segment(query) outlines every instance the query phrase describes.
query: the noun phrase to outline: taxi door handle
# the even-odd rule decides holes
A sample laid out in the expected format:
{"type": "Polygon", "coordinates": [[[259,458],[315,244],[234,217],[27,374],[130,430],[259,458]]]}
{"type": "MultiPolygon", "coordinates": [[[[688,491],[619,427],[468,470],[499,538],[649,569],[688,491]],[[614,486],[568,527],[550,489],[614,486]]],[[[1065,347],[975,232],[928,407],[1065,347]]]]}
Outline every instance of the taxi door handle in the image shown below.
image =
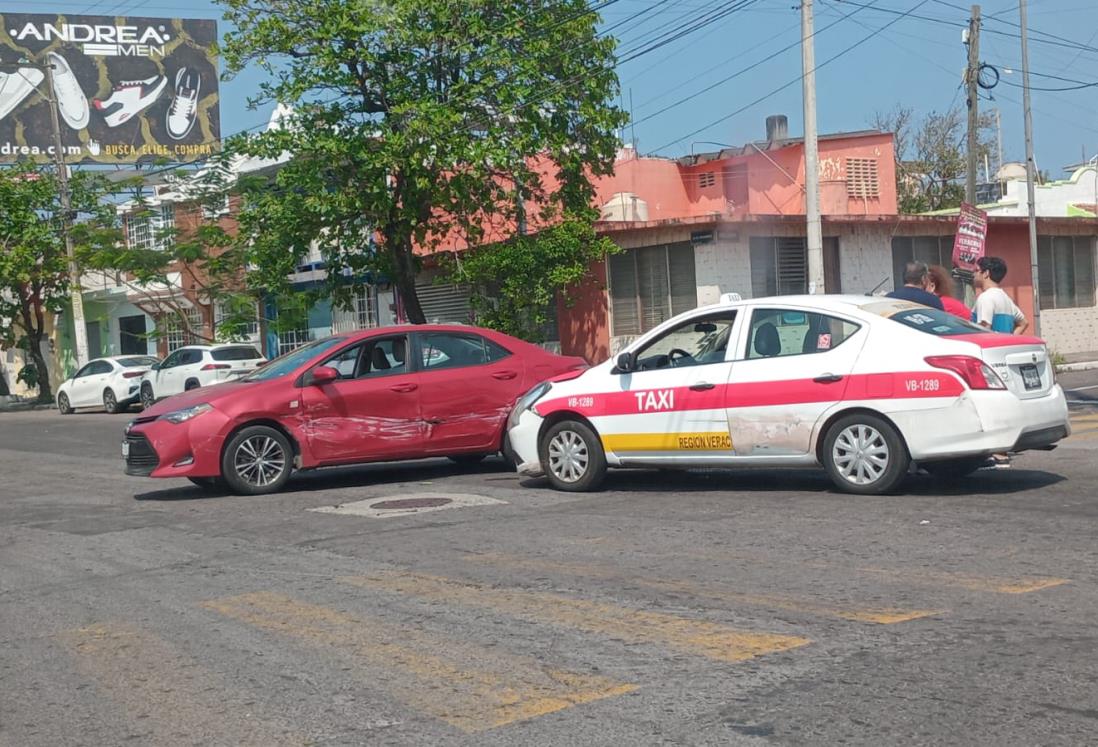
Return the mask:
{"type": "Polygon", "coordinates": [[[418,385],[414,383],[403,383],[401,384],[397,384],[390,387],[391,391],[402,393],[412,392],[418,388],[418,385]]]}
{"type": "Polygon", "coordinates": [[[812,379],[816,383],[833,383],[841,381],[843,377],[840,375],[826,373],[812,379]]]}
{"type": "Polygon", "coordinates": [[[699,383],[692,384],[689,388],[694,391],[703,391],[710,390],[715,388],[715,384],[704,382],[697,382],[699,383]]]}
{"type": "Polygon", "coordinates": [[[491,374],[494,378],[500,380],[508,380],[513,379],[517,376],[517,372],[511,371],[504,371],[491,374]]]}

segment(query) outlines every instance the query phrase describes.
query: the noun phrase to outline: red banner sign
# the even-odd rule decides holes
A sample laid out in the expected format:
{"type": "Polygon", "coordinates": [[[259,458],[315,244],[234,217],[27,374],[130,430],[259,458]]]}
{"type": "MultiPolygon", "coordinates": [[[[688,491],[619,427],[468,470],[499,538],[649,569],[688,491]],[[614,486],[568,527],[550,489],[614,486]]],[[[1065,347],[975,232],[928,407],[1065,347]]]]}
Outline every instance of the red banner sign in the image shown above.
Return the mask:
{"type": "Polygon", "coordinates": [[[958,217],[955,241],[952,257],[952,262],[955,268],[971,271],[975,270],[978,259],[984,256],[987,225],[987,213],[968,203],[962,203],[958,217]]]}

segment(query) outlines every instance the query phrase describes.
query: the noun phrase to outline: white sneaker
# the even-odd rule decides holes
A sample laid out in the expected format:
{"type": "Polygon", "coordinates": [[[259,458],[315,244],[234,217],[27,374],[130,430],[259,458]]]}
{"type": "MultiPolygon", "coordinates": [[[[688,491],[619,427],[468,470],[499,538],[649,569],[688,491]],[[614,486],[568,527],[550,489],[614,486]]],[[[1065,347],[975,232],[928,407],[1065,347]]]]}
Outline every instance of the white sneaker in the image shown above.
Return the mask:
{"type": "Polygon", "coordinates": [[[58,109],[62,118],[73,130],[80,130],[86,128],[89,122],[89,109],[88,102],[70,66],[65,58],[55,52],[51,52],[48,56],[49,62],[53,69],[54,90],[58,101],[58,109]]]}
{"type": "Polygon", "coordinates": [[[124,81],[115,86],[110,97],[103,100],[97,99],[93,101],[94,106],[103,116],[108,127],[116,127],[124,123],[154,103],[167,84],[167,77],[157,75],[143,80],[131,81],[124,81]]]}
{"type": "Polygon", "coordinates": [[[13,73],[0,73],[0,119],[4,118],[16,108],[44,79],[44,72],[35,68],[20,67],[13,73]]]}
{"type": "Polygon", "coordinates": [[[198,72],[190,68],[183,67],[177,72],[174,85],[174,95],[166,117],[166,127],[170,137],[177,140],[183,139],[191,130],[196,120],[201,78],[198,72]]]}

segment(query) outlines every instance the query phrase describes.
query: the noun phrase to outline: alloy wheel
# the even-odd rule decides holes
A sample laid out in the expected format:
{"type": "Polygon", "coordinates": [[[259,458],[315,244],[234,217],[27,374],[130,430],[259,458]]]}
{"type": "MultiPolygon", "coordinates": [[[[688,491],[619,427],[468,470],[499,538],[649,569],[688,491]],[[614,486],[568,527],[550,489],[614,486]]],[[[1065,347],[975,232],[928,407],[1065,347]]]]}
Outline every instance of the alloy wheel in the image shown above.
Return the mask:
{"type": "Polygon", "coordinates": [[[237,448],[234,457],[234,468],[239,478],[249,485],[257,487],[265,487],[276,481],[286,469],[286,454],[277,440],[265,435],[256,435],[242,441],[237,448]]]}
{"type": "Polygon", "coordinates": [[[108,413],[114,413],[117,409],[117,400],[112,390],[108,389],[104,395],[104,407],[108,413]]]}
{"type": "Polygon", "coordinates": [[[549,468],[555,476],[564,482],[571,483],[578,481],[586,474],[590,459],[590,454],[587,444],[579,434],[572,430],[562,430],[551,439],[548,446],[549,468]]]}
{"type": "Polygon", "coordinates": [[[841,431],[835,441],[832,451],[832,459],[842,478],[855,485],[863,486],[870,485],[880,480],[888,468],[890,456],[888,444],[883,435],[874,427],[863,424],[853,424],[841,431]]]}

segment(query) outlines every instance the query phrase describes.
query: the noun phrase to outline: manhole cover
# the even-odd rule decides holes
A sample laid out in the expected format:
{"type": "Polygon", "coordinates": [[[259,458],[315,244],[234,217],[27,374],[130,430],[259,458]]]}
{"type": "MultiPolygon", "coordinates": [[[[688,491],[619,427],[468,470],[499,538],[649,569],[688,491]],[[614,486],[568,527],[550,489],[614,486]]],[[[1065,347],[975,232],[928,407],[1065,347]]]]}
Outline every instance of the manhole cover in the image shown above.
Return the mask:
{"type": "Polygon", "coordinates": [[[443,506],[454,502],[449,498],[412,498],[408,499],[388,500],[370,504],[370,508],[378,510],[409,509],[434,508],[443,506]]]}
{"type": "Polygon", "coordinates": [[[373,518],[383,518],[405,516],[428,512],[478,506],[501,505],[505,501],[481,495],[457,493],[444,494],[423,492],[400,495],[382,496],[331,506],[314,507],[306,510],[322,513],[373,518]]]}

